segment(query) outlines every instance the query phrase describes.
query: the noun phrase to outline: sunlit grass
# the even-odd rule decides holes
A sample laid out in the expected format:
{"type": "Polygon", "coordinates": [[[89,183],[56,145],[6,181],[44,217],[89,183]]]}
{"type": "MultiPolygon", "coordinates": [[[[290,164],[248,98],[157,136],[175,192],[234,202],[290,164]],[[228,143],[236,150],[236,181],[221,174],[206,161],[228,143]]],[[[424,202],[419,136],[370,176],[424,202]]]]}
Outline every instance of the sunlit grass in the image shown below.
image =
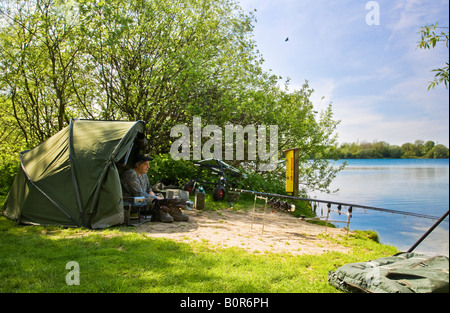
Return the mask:
{"type": "Polygon", "coordinates": [[[221,248],[211,245],[208,241],[192,243],[179,243],[171,240],[150,238],[142,234],[135,233],[132,227],[118,227],[104,230],[70,229],[56,227],[26,226],[15,225],[12,221],[0,216],[0,292],[158,292],[171,293],[198,292],[221,293],[280,293],[317,292],[327,293],[339,291],[327,284],[328,272],[346,263],[362,261],[396,253],[395,248],[381,245],[361,233],[350,237],[328,238],[353,248],[353,252],[349,254],[334,252],[318,255],[295,256],[288,254],[254,254],[238,248],[221,248]],[[76,261],[80,268],[80,285],[66,285],[66,264],[70,261],[76,261]]]}

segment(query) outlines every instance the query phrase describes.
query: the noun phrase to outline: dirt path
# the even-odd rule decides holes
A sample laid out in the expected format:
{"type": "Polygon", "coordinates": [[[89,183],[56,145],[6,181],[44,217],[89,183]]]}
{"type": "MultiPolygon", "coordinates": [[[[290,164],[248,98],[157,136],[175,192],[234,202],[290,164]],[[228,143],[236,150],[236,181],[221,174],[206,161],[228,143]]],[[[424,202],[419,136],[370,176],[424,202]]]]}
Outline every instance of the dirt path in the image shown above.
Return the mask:
{"type": "Polygon", "coordinates": [[[188,243],[193,242],[202,242],[221,247],[238,247],[243,248],[253,253],[263,253],[267,252],[278,253],[288,253],[296,255],[305,254],[319,254],[329,251],[347,252],[348,248],[319,237],[317,235],[326,233],[335,236],[347,234],[340,229],[327,228],[327,233],[325,227],[312,224],[293,217],[286,212],[266,213],[264,228],[262,232],[263,221],[262,214],[255,215],[252,229],[252,212],[225,210],[219,211],[200,211],[196,210],[190,211],[185,210],[182,212],[189,216],[189,222],[176,222],[168,224],[157,222],[144,224],[136,228],[137,232],[146,233],[150,237],[166,238],[188,243]]]}

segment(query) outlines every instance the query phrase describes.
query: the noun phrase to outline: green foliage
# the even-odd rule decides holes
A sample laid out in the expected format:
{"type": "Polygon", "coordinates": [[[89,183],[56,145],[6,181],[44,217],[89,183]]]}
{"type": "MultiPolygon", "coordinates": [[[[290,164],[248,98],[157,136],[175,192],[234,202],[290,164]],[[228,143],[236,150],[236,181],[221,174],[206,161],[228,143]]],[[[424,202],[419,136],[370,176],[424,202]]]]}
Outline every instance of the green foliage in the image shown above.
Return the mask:
{"type": "Polygon", "coordinates": [[[0,161],[0,196],[5,195],[7,195],[17,173],[17,170],[19,165],[17,161],[8,161],[2,160],[4,161],[0,161]]]}
{"type": "MultiPolygon", "coordinates": [[[[174,183],[181,187],[184,183],[196,178],[199,172],[199,167],[195,166],[193,162],[181,160],[176,161],[171,158],[170,154],[161,154],[154,157],[154,160],[150,162],[150,168],[147,174],[151,183],[154,184],[159,181],[161,181],[167,184],[174,183]]],[[[244,189],[281,194],[285,194],[285,174],[278,172],[258,172],[251,170],[247,170],[244,168],[240,168],[242,175],[241,177],[233,177],[229,175],[227,179],[228,186],[234,188],[244,189]]],[[[206,168],[204,168],[201,173],[199,179],[204,181],[215,182],[219,179],[218,175],[213,173],[206,168]]],[[[204,187],[207,192],[212,191],[212,187],[206,184],[204,187]]],[[[240,198],[246,198],[247,194],[242,194],[240,198]]]]}
{"type": "MultiPolygon", "coordinates": [[[[289,201],[296,205],[295,206],[295,211],[291,214],[295,217],[299,218],[302,216],[309,218],[316,217],[316,215],[314,211],[313,210],[312,204],[311,202],[303,201],[289,201]]],[[[321,224],[323,222],[317,222],[311,221],[311,223],[313,223],[317,224],[317,223],[321,224]]]]}
{"type": "Polygon", "coordinates": [[[330,151],[328,156],[331,158],[350,159],[363,159],[386,158],[415,158],[442,159],[449,158],[449,149],[441,144],[435,145],[434,141],[429,141],[425,142],[421,140],[417,140],[413,143],[406,143],[400,146],[394,145],[390,145],[385,142],[379,142],[369,143],[365,142],[359,143],[345,143],[331,151],[330,151]]]}
{"type": "Polygon", "coordinates": [[[161,154],[154,157],[154,158],[150,163],[150,168],[147,174],[151,183],[154,184],[161,181],[167,185],[175,183],[179,186],[195,177],[197,173],[197,167],[194,166],[192,162],[188,161],[180,160],[176,161],[171,158],[169,154],[161,154]]]}
{"type": "Polygon", "coordinates": [[[23,150],[24,144],[13,135],[15,134],[14,130],[10,130],[7,132],[0,133],[0,140],[2,143],[0,146],[0,196],[6,196],[15,178],[18,169],[20,165],[19,156],[19,152],[23,150]],[[14,142],[9,142],[12,138],[16,138],[14,142]]]}
{"type": "Polygon", "coordinates": [[[60,1],[34,1],[26,5],[21,1],[0,1],[0,94],[7,95],[5,101],[10,117],[14,118],[16,127],[21,133],[29,148],[49,137],[66,126],[71,117],[77,115],[79,109],[78,102],[87,83],[84,78],[87,72],[83,65],[79,39],[76,29],[80,17],[73,11],[73,7],[60,1]]]}
{"type": "MultiPolygon", "coordinates": [[[[448,50],[449,47],[449,36],[448,27],[439,27],[437,22],[433,25],[428,25],[421,28],[419,32],[421,36],[421,40],[418,45],[419,48],[426,49],[434,49],[439,42],[444,41],[448,50]],[[441,30],[446,29],[446,32],[441,30]]],[[[445,87],[448,88],[449,76],[449,61],[447,60],[444,67],[434,69],[431,71],[436,72],[434,80],[431,82],[429,84],[428,90],[435,87],[441,83],[444,83],[445,87]]]]}
{"type": "Polygon", "coordinates": [[[255,172],[246,172],[246,179],[242,179],[236,187],[237,188],[256,191],[259,192],[267,192],[279,194],[285,194],[285,181],[284,172],[282,176],[276,172],[265,172],[261,173],[255,172]]]}

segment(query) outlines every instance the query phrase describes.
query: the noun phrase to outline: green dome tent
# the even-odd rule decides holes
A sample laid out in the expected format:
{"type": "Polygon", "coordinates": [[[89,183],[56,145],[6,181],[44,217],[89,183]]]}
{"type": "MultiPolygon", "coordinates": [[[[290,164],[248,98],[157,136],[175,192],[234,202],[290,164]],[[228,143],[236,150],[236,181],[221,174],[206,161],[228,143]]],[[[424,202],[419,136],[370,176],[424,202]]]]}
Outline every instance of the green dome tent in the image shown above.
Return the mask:
{"type": "Polygon", "coordinates": [[[34,148],[20,153],[20,167],[2,210],[3,215],[20,223],[28,224],[57,225],[79,227],[104,228],[114,225],[122,224],[124,219],[122,193],[119,176],[118,164],[127,160],[133,148],[136,137],[140,134],[144,134],[145,126],[144,122],[112,121],[97,121],[72,119],[71,124],[34,148]]]}

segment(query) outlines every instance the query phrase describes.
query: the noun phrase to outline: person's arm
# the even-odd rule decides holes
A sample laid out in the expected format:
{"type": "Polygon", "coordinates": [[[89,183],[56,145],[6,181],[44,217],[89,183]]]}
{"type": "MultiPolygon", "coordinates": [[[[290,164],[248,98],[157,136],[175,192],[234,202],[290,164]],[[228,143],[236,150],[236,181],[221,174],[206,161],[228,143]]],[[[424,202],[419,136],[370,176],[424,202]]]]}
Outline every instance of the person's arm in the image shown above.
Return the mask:
{"type": "Polygon", "coordinates": [[[151,187],[149,182],[148,177],[147,175],[144,176],[145,184],[147,189],[146,192],[147,196],[145,197],[152,199],[161,199],[160,197],[156,196],[151,187]]]}

